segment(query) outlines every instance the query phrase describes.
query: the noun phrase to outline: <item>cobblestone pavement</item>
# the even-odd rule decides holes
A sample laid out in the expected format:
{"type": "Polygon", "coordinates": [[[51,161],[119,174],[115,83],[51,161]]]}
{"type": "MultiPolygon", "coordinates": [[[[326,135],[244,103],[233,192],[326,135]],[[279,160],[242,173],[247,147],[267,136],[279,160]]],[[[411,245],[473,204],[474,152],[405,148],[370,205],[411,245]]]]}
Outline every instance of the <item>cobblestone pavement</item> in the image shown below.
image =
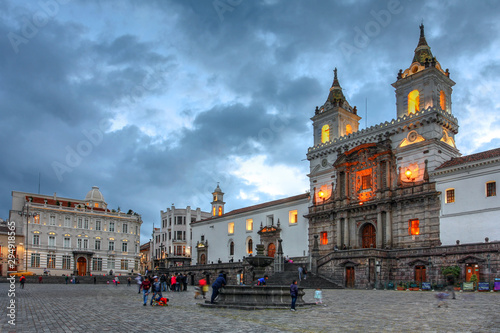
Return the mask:
{"type": "MultiPolygon", "coordinates": [[[[136,286],[84,285],[27,284],[23,291],[16,283],[16,326],[7,323],[8,290],[10,284],[0,283],[0,303],[1,309],[0,332],[209,332],[410,332],[500,332],[500,293],[457,293],[457,300],[447,300],[448,307],[438,308],[434,292],[377,291],[369,290],[323,290],[324,306],[312,306],[292,312],[288,310],[258,310],[254,311],[225,309],[201,308],[195,304],[203,300],[194,300],[192,286],[188,292],[166,293],[170,301],[168,307],[142,306],[142,296],[138,294],[136,286]]],[[[305,302],[313,302],[313,290],[306,290],[305,302]]]]}

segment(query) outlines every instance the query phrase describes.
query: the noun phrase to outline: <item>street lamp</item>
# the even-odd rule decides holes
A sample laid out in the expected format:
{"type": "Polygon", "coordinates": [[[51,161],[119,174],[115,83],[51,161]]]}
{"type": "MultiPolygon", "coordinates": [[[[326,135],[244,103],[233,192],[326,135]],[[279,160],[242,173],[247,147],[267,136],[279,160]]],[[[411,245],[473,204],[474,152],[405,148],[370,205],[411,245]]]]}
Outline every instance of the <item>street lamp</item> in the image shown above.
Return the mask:
{"type": "Polygon", "coordinates": [[[38,216],[39,214],[35,212],[36,213],[30,213],[29,210],[30,207],[29,202],[25,202],[25,205],[23,206],[23,210],[17,213],[21,216],[21,217],[26,216],[26,221],[27,221],[26,225],[25,244],[25,271],[28,271],[27,266],[28,268],[28,256],[29,236],[28,230],[29,226],[29,218],[38,216]],[[26,212],[24,212],[24,207],[26,207],[26,212]]]}
{"type": "Polygon", "coordinates": [[[160,266],[160,267],[164,267],[164,261],[163,263],[164,255],[164,250],[162,250],[166,247],[165,246],[164,244],[160,244],[160,246],[159,246],[161,251],[160,266]]]}

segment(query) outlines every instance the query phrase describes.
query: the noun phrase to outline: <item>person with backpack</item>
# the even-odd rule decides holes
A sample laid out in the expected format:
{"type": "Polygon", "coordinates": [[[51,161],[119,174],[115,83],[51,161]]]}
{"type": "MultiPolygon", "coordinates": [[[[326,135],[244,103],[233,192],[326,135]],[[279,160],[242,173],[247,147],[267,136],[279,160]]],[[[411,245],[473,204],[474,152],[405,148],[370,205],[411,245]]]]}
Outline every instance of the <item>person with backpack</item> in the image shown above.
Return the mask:
{"type": "Polygon", "coordinates": [[[142,305],[146,306],[147,305],[147,301],[149,293],[149,290],[151,286],[151,283],[147,277],[142,283],[143,296],[144,304],[142,305]]]}

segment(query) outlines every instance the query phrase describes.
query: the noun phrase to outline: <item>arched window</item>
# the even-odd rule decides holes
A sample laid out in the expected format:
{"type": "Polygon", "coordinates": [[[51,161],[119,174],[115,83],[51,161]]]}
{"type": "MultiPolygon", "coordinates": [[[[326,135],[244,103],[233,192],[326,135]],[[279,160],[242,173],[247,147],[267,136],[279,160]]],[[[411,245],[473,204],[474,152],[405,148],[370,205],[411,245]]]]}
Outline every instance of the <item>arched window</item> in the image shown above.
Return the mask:
{"type": "Polygon", "coordinates": [[[347,123],[345,131],[345,135],[348,135],[352,133],[352,127],[349,123],[348,125],[347,123]]]}
{"type": "Polygon", "coordinates": [[[217,207],[213,206],[213,216],[216,216],[216,208],[217,207]]]}
{"type": "Polygon", "coordinates": [[[234,242],[231,241],[230,244],[230,256],[233,256],[234,254],[234,242]]]}
{"type": "Polygon", "coordinates": [[[253,242],[251,238],[249,240],[248,238],[247,245],[247,252],[248,254],[252,254],[253,252],[253,242]]]}
{"type": "Polygon", "coordinates": [[[221,216],[222,214],[222,208],[223,207],[219,206],[218,211],[218,215],[221,216]]]}
{"type": "Polygon", "coordinates": [[[442,110],[446,110],[446,96],[443,90],[441,90],[440,93],[440,106],[442,110]]]}
{"type": "Polygon", "coordinates": [[[276,250],[275,245],[274,243],[270,243],[268,246],[268,256],[270,257],[274,257],[275,255],[276,250]]]}
{"type": "Polygon", "coordinates": [[[324,143],[330,141],[330,127],[329,125],[325,125],[322,127],[321,142],[324,143]]]}
{"type": "Polygon", "coordinates": [[[420,98],[419,97],[419,91],[417,90],[412,90],[408,95],[408,114],[414,114],[419,111],[420,98]]]}

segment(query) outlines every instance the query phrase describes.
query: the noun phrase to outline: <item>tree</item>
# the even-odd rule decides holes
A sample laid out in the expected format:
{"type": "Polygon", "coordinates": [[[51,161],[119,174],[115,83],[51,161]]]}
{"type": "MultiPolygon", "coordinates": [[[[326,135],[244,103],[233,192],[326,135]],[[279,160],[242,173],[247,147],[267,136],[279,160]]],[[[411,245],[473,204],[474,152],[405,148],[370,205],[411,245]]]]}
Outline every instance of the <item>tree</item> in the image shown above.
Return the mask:
{"type": "Polygon", "coordinates": [[[460,267],[456,265],[454,266],[449,266],[443,267],[442,266],[441,271],[444,276],[452,275],[457,279],[459,278],[461,271],[460,267]]]}

